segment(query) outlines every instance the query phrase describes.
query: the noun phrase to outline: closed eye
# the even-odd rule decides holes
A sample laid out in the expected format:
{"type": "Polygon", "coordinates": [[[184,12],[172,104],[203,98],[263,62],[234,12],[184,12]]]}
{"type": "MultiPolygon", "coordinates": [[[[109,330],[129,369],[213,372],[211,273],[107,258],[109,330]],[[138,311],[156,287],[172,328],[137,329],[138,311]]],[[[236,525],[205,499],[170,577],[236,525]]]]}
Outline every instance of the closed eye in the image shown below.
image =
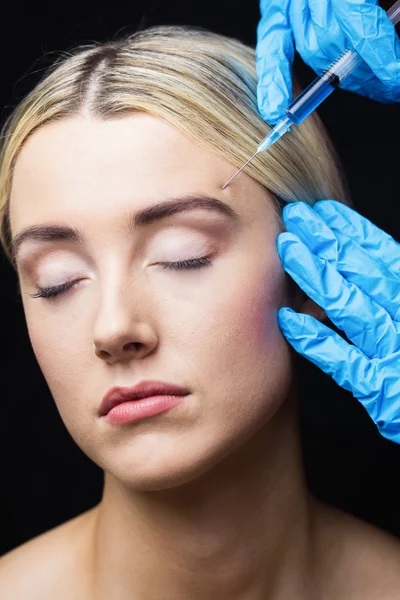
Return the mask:
{"type": "MultiPolygon", "coordinates": [[[[200,257],[202,258],[190,259],[181,261],[169,262],[162,262],[158,263],[163,269],[168,270],[198,269],[204,266],[210,266],[213,262],[207,257],[200,257]]],[[[55,286],[44,288],[39,288],[39,292],[33,294],[29,294],[30,297],[35,298],[42,298],[47,300],[51,300],[57,296],[63,295],[73,287],[78,282],[82,280],[78,279],[55,286]]]]}
{"type": "Polygon", "coordinates": [[[205,266],[211,265],[211,260],[207,257],[200,257],[202,258],[171,262],[164,262],[158,263],[165,269],[177,270],[184,269],[192,269],[199,268],[205,266]]]}

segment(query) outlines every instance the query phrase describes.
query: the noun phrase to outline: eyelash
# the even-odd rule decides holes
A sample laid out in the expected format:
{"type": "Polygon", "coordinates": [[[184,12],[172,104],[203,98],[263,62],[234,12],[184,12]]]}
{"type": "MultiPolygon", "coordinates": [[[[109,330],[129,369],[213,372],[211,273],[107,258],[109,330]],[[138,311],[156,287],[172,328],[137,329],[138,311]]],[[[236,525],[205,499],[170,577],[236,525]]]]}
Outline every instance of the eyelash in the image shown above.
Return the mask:
{"type": "MultiPolygon", "coordinates": [[[[210,266],[213,262],[207,257],[202,257],[200,258],[180,261],[172,262],[165,262],[159,263],[163,268],[165,270],[197,269],[206,266],[210,266]]],[[[35,298],[42,298],[47,300],[51,300],[57,296],[64,294],[72,288],[79,280],[67,282],[58,286],[54,286],[45,288],[39,288],[40,292],[33,294],[29,294],[30,297],[35,298]]]]}

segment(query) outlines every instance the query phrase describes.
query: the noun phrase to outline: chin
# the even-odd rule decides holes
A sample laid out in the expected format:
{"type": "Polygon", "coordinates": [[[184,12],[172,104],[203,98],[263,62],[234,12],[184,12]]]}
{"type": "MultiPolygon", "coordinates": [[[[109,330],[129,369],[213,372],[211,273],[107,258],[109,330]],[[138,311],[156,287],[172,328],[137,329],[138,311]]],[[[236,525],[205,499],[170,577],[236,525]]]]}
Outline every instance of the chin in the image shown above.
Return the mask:
{"type": "Polygon", "coordinates": [[[157,444],[146,443],[146,449],[133,445],[130,452],[126,446],[113,453],[108,453],[106,461],[93,459],[105,472],[105,479],[113,479],[126,488],[137,491],[159,491],[177,488],[193,483],[207,474],[212,474],[212,470],[224,457],[232,452],[232,443],[227,444],[223,450],[219,444],[213,449],[203,441],[201,449],[193,447],[191,451],[187,444],[178,443],[175,439],[170,445],[164,441],[158,440],[157,444]]]}

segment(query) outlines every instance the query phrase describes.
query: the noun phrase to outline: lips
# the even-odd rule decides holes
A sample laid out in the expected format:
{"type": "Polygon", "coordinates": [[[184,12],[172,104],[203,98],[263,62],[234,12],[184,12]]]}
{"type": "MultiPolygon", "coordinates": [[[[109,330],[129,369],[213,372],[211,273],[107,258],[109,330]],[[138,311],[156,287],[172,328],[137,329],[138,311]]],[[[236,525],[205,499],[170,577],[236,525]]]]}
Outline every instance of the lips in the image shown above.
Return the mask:
{"type": "Polygon", "coordinates": [[[153,396],[167,395],[182,396],[188,395],[190,391],[183,387],[173,384],[166,383],[161,381],[144,381],[132,387],[114,387],[107,392],[102,401],[99,411],[99,415],[102,416],[106,415],[113,407],[121,403],[153,396]]]}

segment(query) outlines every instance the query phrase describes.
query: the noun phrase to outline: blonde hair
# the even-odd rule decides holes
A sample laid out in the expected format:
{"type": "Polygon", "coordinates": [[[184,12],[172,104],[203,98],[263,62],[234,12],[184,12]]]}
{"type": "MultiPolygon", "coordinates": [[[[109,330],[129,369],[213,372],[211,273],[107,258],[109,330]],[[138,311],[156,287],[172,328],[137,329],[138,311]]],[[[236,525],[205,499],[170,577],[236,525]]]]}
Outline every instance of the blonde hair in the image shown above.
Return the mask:
{"type": "MultiPolygon", "coordinates": [[[[81,46],[58,58],[42,79],[7,119],[1,134],[0,169],[0,243],[11,262],[9,204],[14,166],[23,145],[38,128],[47,123],[76,115],[89,114],[93,119],[108,120],[143,111],[163,119],[194,142],[224,157],[239,168],[255,150],[256,146],[271,128],[258,114],[256,90],[255,51],[238,40],[197,28],[178,26],[155,26],[112,41],[81,46]]],[[[267,152],[257,156],[245,171],[274,195],[277,215],[284,230],[280,215],[283,203],[301,200],[311,205],[319,199],[333,198],[347,204],[351,204],[333,147],[318,116],[314,113],[304,123],[294,128],[267,152]]]]}

